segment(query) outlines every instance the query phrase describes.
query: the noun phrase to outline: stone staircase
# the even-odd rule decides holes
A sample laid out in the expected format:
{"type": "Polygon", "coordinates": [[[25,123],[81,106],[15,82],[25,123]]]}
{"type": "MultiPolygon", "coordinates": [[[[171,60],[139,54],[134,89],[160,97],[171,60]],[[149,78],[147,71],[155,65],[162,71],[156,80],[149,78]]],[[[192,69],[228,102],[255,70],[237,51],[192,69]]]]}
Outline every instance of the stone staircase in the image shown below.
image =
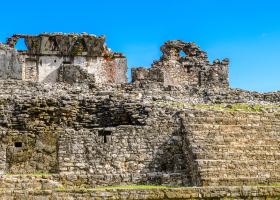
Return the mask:
{"type": "Polygon", "coordinates": [[[186,151],[186,155],[192,158],[194,162],[193,167],[190,167],[190,172],[196,179],[193,184],[206,186],[229,185],[245,185],[270,184],[280,182],[280,113],[255,113],[233,112],[205,111],[195,111],[187,116],[183,122],[186,133],[185,141],[188,145],[189,152],[186,151]]]}

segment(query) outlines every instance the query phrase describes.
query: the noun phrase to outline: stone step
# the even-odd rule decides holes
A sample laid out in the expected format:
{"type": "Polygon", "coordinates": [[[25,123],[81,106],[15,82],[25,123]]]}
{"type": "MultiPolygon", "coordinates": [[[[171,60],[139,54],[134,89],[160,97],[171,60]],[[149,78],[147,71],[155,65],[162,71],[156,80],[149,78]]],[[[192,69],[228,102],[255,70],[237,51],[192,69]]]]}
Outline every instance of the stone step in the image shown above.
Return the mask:
{"type": "Polygon", "coordinates": [[[274,153],[280,152],[280,145],[256,145],[258,144],[250,145],[239,145],[241,144],[233,145],[227,145],[223,144],[219,145],[215,144],[203,144],[201,145],[197,144],[194,144],[190,145],[190,149],[191,148],[193,153],[215,152],[220,153],[234,152],[242,154],[243,153],[265,152],[276,152],[274,153]]]}
{"type": "Polygon", "coordinates": [[[208,174],[212,173],[217,175],[222,174],[240,174],[255,173],[259,175],[259,176],[263,174],[263,175],[268,174],[270,174],[280,176],[280,170],[279,168],[269,169],[264,168],[260,167],[259,166],[257,172],[255,169],[257,168],[251,168],[251,170],[244,170],[237,168],[239,169],[225,169],[221,167],[219,168],[205,168],[199,169],[199,173],[208,173],[208,174]]]}
{"type": "Polygon", "coordinates": [[[280,143],[280,141],[278,140],[271,139],[269,140],[258,140],[256,141],[244,138],[233,139],[229,138],[226,139],[222,138],[219,139],[215,138],[216,139],[210,138],[204,138],[200,139],[189,139],[190,142],[195,144],[201,146],[212,144],[221,145],[236,145],[238,144],[247,145],[249,146],[254,144],[261,145],[279,145],[280,143]]]}
{"type": "Polygon", "coordinates": [[[252,133],[244,132],[242,133],[231,133],[227,134],[223,133],[212,133],[198,134],[188,135],[188,138],[192,140],[201,139],[209,139],[218,141],[222,140],[227,141],[241,141],[244,139],[246,142],[248,139],[252,141],[266,140],[270,141],[271,140],[275,140],[280,141],[280,132],[276,132],[256,133],[252,133]]]}
{"type": "Polygon", "coordinates": [[[208,124],[190,124],[186,125],[186,128],[193,132],[196,131],[204,131],[206,130],[211,131],[230,132],[240,132],[244,131],[255,132],[267,132],[278,131],[280,130],[280,126],[272,125],[268,125],[264,126],[260,125],[226,125],[208,124]]]}
{"type": "Polygon", "coordinates": [[[227,186],[243,186],[247,185],[256,186],[259,184],[263,184],[267,185],[278,184],[280,180],[280,179],[276,178],[266,178],[252,177],[226,178],[212,178],[214,177],[208,178],[204,178],[202,177],[201,181],[203,186],[222,186],[220,185],[227,186]]]}
{"type": "Polygon", "coordinates": [[[201,159],[197,159],[196,161],[198,165],[199,170],[214,169],[219,170],[223,169],[232,170],[238,169],[247,170],[254,170],[258,171],[260,169],[275,169],[279,168],[280,170],[280,160],[215,160],[201,159]]]}
{"type": "Polygon", "coordinates": [[[49,177],[50,176],[43,178],[45,177],[30,176],[10,175],[2,175],[0,178],[0,190],[3,189],[13,189],[18,190],[23,189],[21,190],[32,189],[56,189],[62,186],[63,185],[54,179],[55,178],[49,177]]]}
{"type": "Polygon", "coordinates": [[[270,152],[255,152],[251,153],[233,152],[234,151],[228,152],[217,152],[213,151],[211,152],[202,152],[194,153],[196,158],[197,159],[201,159],[220,160],[249,160],[247,159],[254,160],[280,160],[280,153],[270,152]]]}
{"type": "Polygon", "coordinates": [[[199,124],[209,125],[213,124],[222,125],[241,125],[254,124],[269,125],[273,124],[274,125],[280,125],[280,118],[276,118],[274,117],[267,119],[269,118],[263,118],[265,119],[259,118],[261,119],[247,118],[242,118],[238,117],[236,118],[218,117],[208,118],[210,117],[196,117],[192,119],[189,119],[189,123],[192,124],[192,123],[199,124]]]}
{"type": "Polygon", "coordinates": [[[200,171],[199,173],[201,177],[205,177],[205,178],[209,177],[225,179],[223,178],[244,178],[249,177],[268,178],[274,178],[280,180],[280,173],[279,169],[271,170],[264,170],[266,169],[260,170],[251,170],[251,171],[239,169],[240,170],[228,170],[204,171],[200,171]]]}
{"type": "Polygon", "coordinates": [[[206,129],[200,130],[198,130],[192,131],[192,135],[195,136],[199,135],[200,136],[213,136],[218,135],[218,136],[222,135],[239,136],[253,136],[257,135],[258,136],[266,136],[278,138],[280,135],[280,127],[279,130],[274,131],[270,131],[262,132],[254,130],[245,130],[237,132],[235,131],[229,131],[231,130],[226,131],[222,131],[218,129],[217,130],[215,129],[211,130],[213,129],[204,130],[206,129]]]}
{"type": "Polygon", "coordinates": [[[267,143],[270,145],[274,144],[276,145],[280,143],[280,135],[279,138],[275,137],[270,137],[266,136],[262,137],[254,136],[251,137],[247,136],[241,137],[241,136],[223,135],[213,137],[195,136],[191,138],[188,138],[189,141],[198,142],[199,145],[201,141],[202,142],[205,142],[205,144],[211,142],[212,145],[214,143],[212,142],[219,144],[226,144],[230,143],[231,145],[235,143],[238,144],[259,144],[259,145],[267,143]]]}
{"type": "Polygon", "coordinates": [[[204,111],[195,110],[187,117],[191,119],[200,118],[235,118],[252,119],[256,119],[254,120],[263,119],[278,118],[280,117],[279,113],[272,113],[254,112],[230,112],[218,111],[202,110],[204,111]]]}

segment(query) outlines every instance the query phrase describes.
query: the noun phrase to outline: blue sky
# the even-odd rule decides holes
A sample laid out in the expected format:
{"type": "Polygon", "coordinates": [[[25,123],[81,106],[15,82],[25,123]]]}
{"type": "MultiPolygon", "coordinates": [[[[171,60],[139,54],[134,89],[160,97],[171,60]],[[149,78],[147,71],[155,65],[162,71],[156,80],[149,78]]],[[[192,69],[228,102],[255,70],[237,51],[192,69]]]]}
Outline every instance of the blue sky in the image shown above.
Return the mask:
{"type": "Polygon", "coordinates": [[[161,55],[159,48],[165,40],[176,39],[196,42],[202,49],[207,51],[210,59],[221,58],[230,58],[230,83],[232,87],[261,91],[269,91],[280,90],[280,1],[274,0],[236,0],[232,1],[218,0],[143,0],[139,1],[125,0],[112,1],[92,0],[50,0],[46,1],[34,0],[0,1],[0,17],[1,21],[0,32],[0,41],[4,42],[6,38],[14,33],[36,34],[42,32],[86,32],[106,36],[108,46],[115,51],[123,52],[127,56],[129,68],[133,66],[148,66],[161,55]]]}

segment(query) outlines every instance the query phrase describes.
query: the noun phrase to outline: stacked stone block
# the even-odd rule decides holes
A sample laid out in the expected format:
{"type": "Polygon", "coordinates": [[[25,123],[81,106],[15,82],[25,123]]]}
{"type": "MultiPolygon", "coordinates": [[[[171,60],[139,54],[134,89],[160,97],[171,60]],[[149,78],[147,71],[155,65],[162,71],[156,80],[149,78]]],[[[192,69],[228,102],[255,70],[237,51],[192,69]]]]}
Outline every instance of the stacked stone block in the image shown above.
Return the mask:
{"type": "Polygon", "coordinates": [[[280,163],[279,144],[280,114],[252,113],[233,112],[235,113],[200,111],[195,111],[186,115],[188,116],[183,121],[185,136],[185,142],[186,158],[190,158],[190,153],[193,159],[191,165],[195,167],[191,173],[193,184],[206,186],[221,185],[239,185],[262,184],[271,184],[279,181],[279,171],[280,163]]]}

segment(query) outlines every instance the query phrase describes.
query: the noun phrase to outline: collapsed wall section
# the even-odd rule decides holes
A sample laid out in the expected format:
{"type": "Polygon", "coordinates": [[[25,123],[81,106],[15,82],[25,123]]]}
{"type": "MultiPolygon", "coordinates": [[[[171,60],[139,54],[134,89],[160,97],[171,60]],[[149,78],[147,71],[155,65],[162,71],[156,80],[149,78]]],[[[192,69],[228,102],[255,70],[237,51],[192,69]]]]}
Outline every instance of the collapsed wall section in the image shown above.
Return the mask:
{"type": "Polygon", "coordinates": [[[18,54],[16,50],[7,46],[7,45],[0,44],[0,79],[14,79],[21,80],[22,78],[22,73],[21,62],[18,56],[18,54]]]}
{"type": "Polygon", "coordinates": [[[166,85],[187,86],[197,86],[207,88],[228,88],[229,85],[228,80],[228,71],[229,59],[224,59],[223,61],[215,60],[212,65],[208,60],[206,52],[202,51],[196,44],[192,43],[186,43],[179,40],[166,41],[162,47],[161,45],[161,50],[163,54],[161,58],[153,63],[151,69],[137,68],[132,68],[132,81],[135,82],[139,81],[141,82],[145,81],[156,82],[162,82],[166,85]],[[183,51],[185,55],[181,55],[183,51]]]}
{"type": "MultiPolygon", "coordinates": [[[[11,47],[10,49],[14,48],[17,42],[20,38],[24,39],[27,49],[26,51],[19,51],[18,53],[20,58],[23,62],[18,66],[20,70],[19,75],[22,80],[54,83],[60,81],[59,77],[64,76],[60,74],[60,68],[66,65],[69,66],[80,66],[84,72],[95,77],[95,83],[103,84],[110,83],[127,83],[127,59],[120,53],[112,52],[106,45],[104,36],[97,36],[84,33],[82,34],[67,34],[57,33],[49,34],[45,33],[38,35],[15,35],[7,39],[7,44],[11,47]]],[[[70,80],[70,82],[77,82],[76,80],[70,80]]],[[[13,71],[9,70],[12,75],[14,75],[13,71]]],[[[2,79],[10,79],[7,76],[2,79]]],[[[78,82],[83,82],[82,78],[78,82]]],[[[3,66],[3,70],[7,69],[3,66]]]]}

